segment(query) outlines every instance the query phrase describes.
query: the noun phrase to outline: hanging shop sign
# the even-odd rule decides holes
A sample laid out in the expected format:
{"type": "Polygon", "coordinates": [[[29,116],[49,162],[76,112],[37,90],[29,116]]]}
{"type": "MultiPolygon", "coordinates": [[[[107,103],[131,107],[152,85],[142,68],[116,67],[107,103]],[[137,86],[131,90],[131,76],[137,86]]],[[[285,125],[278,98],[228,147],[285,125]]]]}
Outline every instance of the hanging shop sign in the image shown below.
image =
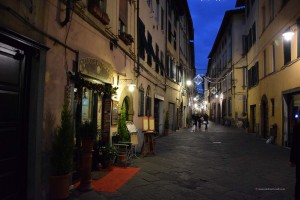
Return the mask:
{"type": "Polygon", "coordinates": [[[112,84],[113,76],[113,72],[112,67],[110,64],[103,60],[98,58],[97,59],[91,58],[84,58],[79,60],[79,68],[80,72],[94,78],[102,81],[108,83],[112,84]]]}

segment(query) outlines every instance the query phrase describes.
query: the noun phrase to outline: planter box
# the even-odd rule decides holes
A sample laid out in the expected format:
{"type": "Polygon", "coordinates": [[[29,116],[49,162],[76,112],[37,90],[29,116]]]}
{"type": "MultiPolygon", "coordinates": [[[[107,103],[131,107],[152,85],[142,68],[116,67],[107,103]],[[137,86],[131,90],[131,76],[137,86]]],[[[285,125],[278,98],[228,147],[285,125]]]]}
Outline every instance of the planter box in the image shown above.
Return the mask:
{"type": "Polygon", "coordinates": [[[118,37],[127,45],[131,45],[133,41],[133,39],[131,35],[126,33],[121,33],[118,37]]]}

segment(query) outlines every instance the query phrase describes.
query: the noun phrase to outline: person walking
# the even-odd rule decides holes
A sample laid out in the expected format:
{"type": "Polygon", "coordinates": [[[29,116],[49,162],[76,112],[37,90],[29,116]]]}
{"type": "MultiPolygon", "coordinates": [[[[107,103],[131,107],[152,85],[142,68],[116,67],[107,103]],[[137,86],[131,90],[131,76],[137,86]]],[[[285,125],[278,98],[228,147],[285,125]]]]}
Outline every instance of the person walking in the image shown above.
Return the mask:
{"type": "Polygon", "coordinates": [[[291,165],[292,167],[296,167],[296,174],[295,193],[295,200],[300,200],[300,136],[300,121],[297,121],[296,125],[294,127],[293,132],[293,136],[292,145],[290,153],[290,159],[291,165]]]}
{"type": "Polygon", "coordinates": [[[203,122],[205,125],[205,130],[207,130],[208,121],[208,117],[207,113],[204,113],[203,118],[203,122]]]}

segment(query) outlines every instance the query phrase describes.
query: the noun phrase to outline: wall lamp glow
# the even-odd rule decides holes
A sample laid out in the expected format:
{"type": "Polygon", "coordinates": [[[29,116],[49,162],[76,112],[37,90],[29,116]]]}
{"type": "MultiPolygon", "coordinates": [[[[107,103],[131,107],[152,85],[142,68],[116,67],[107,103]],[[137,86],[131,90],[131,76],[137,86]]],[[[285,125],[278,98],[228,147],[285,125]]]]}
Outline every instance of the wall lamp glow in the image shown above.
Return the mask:
{"type": "Polygon", "coordinates": [[[130,80],[132,82],[127,85],[128,86],[128,90],[131,92],[133,92],[135,89],[136,85],[134,84],[132,79],[122,79],[119,81],[126,81],[130,80]]]}
{"type": "Polygon", "coordinates": [[[128,89],[131,93],[132,92],[135,90],[136,85],[132,83],[130,84],[128,84],[128,89]]]}
{"type": "Polygon", "coordinates": [[[282,37],[285,39],[283,40],[290,41],[293,37],[294,35],[297,30],[297,28],[296,24],[292,24],[294,25],[289,26],[289,28],[285,30],[285,31],[282,35],[282,37]]]}
{"type": "Polygon", "coordinates": [[[191,86],[192,85],[192,81],[191,80],[187,80],[186,83],[187,86],[191,86]]]}
{"type": "Polygon", "coordinates": [[[284,40],[289,41],[291,40],[294,35],[294,32],[293,32],[289,30],[289,31],[283,33],[282,35],[284,39],[284,40]]]}

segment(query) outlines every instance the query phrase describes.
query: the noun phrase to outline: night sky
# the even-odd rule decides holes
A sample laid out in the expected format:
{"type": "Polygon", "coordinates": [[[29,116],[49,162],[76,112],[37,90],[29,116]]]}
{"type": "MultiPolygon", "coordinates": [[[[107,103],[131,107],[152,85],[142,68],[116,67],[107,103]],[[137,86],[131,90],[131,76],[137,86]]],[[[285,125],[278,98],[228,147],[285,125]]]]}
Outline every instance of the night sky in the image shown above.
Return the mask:
{"type": "MultiPolygon", "coordinates": [[[[235,9],[236,0],[188,0],[188,2],[191,14],[193,20],[194,30],[195,40],[194,38],[195,52],[195,65],[197,70],[197,74],[205,74],[207,66],[208,59],[207,58],[211,49],[215,39],[224,16],[225,11],[235,9]]],[[[199,92],[203,92],[199,89],[202,87],[198,87],[199,92]]]]}

